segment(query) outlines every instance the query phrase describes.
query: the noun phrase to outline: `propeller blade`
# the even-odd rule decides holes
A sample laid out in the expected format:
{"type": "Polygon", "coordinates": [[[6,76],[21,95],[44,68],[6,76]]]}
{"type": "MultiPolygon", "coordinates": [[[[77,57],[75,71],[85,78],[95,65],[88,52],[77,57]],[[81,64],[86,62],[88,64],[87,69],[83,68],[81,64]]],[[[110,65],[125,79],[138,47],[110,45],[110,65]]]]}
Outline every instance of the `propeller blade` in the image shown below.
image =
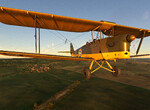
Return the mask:
{"type": "Polygon", "coordinates": [[[144,37],[142,37],[140,41],[139,45],[136,52],[136,56],[138,54],[142,43],[144,37]]]}

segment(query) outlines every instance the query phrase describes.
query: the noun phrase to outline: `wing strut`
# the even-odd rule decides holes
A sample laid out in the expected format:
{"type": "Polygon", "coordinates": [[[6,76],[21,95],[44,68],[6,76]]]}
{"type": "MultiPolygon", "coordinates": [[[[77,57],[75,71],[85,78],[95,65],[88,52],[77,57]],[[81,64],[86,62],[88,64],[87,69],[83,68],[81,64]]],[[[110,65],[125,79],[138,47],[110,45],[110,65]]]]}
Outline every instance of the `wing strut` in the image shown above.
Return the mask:
{"type": "Polygon", "coordinates": [[[145,30],[144,33],[140,41],[138,48],[137,47],[136,56],[138,54],[142,43],[145,35],[145,30]]]}
{"type": "Polygon", "coordinates": [[[35,17],[35,21],[34,19],[35,23],[35,53],[37,53],[37,27],[36,22],[37,24],[36,18],[36,14],[35,17]]]}
{"type": "Polygon", "coordinates": [[[40,53],[40,28],[38,28],[38,34],[39,46],[39,55],[40,53]]]}
{"type": "Polygon", "coordinates": [[[38,47],[39,45],[38,50],[39,48],[38,52],[40,55],[40,28],[38,28],[38,40],[37,37],[37,23],[40,24],[38,23],[36,18],[37,18],[35,14],[35,20],[34,18],[35,26],[35,53],[37,53],[37,39],[38,41],[38,47]]]}

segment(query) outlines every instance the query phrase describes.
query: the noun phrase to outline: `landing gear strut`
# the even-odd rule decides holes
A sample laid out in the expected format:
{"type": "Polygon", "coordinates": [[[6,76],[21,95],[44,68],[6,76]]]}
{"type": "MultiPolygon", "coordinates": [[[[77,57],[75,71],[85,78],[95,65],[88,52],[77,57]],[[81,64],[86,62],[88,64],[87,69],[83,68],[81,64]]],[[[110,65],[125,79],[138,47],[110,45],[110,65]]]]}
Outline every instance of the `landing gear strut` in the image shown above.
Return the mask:
{"type": "Polygon", "coordinates": [[[114,77],[118,77],[120,74],[120,69],[115,66],[116,60],[114,60],[114,63],[112,67],[109,62],[105,60],[99,62],[95,60],[92,60],[92,61],[89,67],[85,67],[83,71],[84,77],[86,79],[90,79],[90,75],[99,69],[102,68],[106,70],[111,72],[114,77]],[[105,62],[109,68],[107,68],[103,66],[104,64],[105,62]],[[99,66],[95,69],[92,69],[97,65],[99,66]],[[94,62],[95,64],[93,67],[94,62]]]}

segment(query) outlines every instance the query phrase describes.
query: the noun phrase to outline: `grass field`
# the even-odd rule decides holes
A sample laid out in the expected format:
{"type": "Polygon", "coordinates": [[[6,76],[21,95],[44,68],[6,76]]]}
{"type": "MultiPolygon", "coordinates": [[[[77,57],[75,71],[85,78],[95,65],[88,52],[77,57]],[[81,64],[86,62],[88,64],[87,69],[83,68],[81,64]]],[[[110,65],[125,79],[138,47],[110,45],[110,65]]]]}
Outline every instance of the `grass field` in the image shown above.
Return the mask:
{"type": "Polygon", "coordinates": [[[56,93],[60,91],[78,79],[81,83],[74,91],[66,96],[55,104],[55,106],[51,109],[56,110],[73,110],[77,109],[82,110],[125,110],[129,109],[138,110],[150,110],[150,92],[149,88],[150,83],[149,78],[150,80],[150,61],[149,59],[143,60],[144,59],[132,60],[123,60],[119,61],[117,65],[121,68],[122,72],[121,78],[116,78],[112,77],[110,73],[103,70],[100,70],[95,73],[89,81],[84,81],[81,73],[82,69],[85,65],[89,66],[89,62],[80,62],[72,61],[74,62],[66,61],[47,60],[39,59],[1,59],[0,62],[0,110],[32,110],[35,103],[39,105],[48,99],[56,93]]]}
{"type": "Polygon", "coordinates": [[[91,78],[91,80],[82,82],[82,84],[77,87],[76,90],[62,100],[57,103],[56,106],[54,106],[52,110],[150,110],[150,98],[149,100],[150,95],[150,91],[145,89],[139,88],[133,86],[129,86],[124,84],[118,83],[111,81],[103,79],[97,78],[91,78]]]}

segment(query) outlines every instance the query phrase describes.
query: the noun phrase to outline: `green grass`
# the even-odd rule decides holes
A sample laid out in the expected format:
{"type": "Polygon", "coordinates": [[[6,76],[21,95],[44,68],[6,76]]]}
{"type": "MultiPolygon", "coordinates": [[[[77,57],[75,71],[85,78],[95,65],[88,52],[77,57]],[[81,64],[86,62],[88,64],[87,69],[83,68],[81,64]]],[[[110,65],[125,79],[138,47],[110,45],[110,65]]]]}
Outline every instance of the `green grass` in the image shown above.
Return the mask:
{"type": "MultiPolygon", "coordinates": [[[[11,59],[7,60],[7,59],[2,60],[1,58],[0,63],[0,110],[32,110],[35,103],[40,104],[42,103],[59,91],[65,88],[72,83],[77,80],[81,81],[81,84],[71,93],[60,100],[55,105],[52,109],[55,110],[141,110],[141,109],[145,110],[149,110],[150,108],[149,104],[150,100],[150,90],[145,89],[119,83],[99,78],[93,77],[87,81],[83,80],[82,74],[62,69],[60,68],[67,66],[74,66],[78,65],[82,67],[89,65],[89,62],[65,61],[50,60],[38,59],[11,59]],[[35,72],[27,72],[29,65],[34,65],[36,64],[40,65],[45,64],[52,65],[53,68],[48,71],[42,72],[41,73],[35,72]]],[[[147,71],[150,65],[144,65],[144,68],[141,68],[143,64],[133,64],[130,59],[126,61],[124,60],[120,60],[117,65],[124,71],[122,72],[129,71],[135,71],[136,74],[148,75],[147,71]]],[[[98,70],[97,73],[101,71],[101,73],[108,74],[103,70],[98,70]]],[[[144,62],[150,62],[149,58],[148,60],[144,60],[144,62]]]]}
{"type": "MultiPolygon", "coordinates": [[[[31,109],[33,108],[33,104],[35,103],[39,104],[43,102],[53,95],[57,92],[63,89],[67,86],[73,82],[69,81],[72,79],[68,77],[67,78],[68,74],[67,72],[62,70],[63,71],[59,71],[59,73],[64,75],[63,79],[61,75],[57,75],[57,77],[52,76],[47,73],[37,74],[39,73],[25,74],[18,74],[11,77],[7,77],[2,79],[0,79],[0,110],[4,110],[6,107],[6,110],[20,110],[27,109],[25,110],[31,109]]],[[[77,77],[77,75],[74,76],[77,77]]],[[[69,74],[71,75],[70,72],[69,74]]]]}
{"type": "Polygon", "coordinates": [[[97,110],[150,110],[150,105],[149,107],[150,101],[150,91],[145,89],[140,88],[119,83],[118,83],[111,81],[98,78],[91,78],[91,80],[87,81],[83,81],[75,90],[74,92],[67,96],[62,100],[56,103],[56,105],[51,109],[54,110],[97,110]]]}
{"type": "MultiPolygon", "coordinates": [[[[27,73],[23,70],[26,70],[27,67],[25,66],[28,64],[35,64],[38,62],[33,60],[35,59],[20,60],[19,59],[17,60],[1,60],[0,73],[1,74],[3,74],[4,75],[0,77],[0,110],[29,110],[33,109],[34,102],[35,103],[40,104],[49,98],[57,92],[63,89],[72,83],[73,81],[82,79],[82,76],[78,73],[73,72],[60,69],[57,69],[51,70],[47,72],[37,73],[38,72],[27,73]]],[[[50,60],[49,62],[44,60],[39,60],[39,65],[40,63],[43,64],[50,63],[50,60]]]]}

